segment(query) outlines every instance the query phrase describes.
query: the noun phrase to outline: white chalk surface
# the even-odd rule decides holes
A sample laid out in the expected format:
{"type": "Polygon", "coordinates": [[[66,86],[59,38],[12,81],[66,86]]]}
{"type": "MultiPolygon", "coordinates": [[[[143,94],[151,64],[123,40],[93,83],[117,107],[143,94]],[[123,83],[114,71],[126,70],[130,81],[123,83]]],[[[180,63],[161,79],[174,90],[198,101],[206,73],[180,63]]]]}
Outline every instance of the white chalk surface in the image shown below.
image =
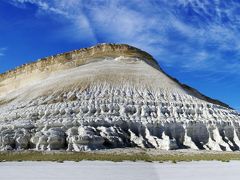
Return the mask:
{"type": "Polygon", "coordinates": [[[66,162],[62,163],[52,162],[4,162],[0,163],[0,179],[3,180],[70,180],[80,179],[89,180],[158,180],[206,180],[215,180],[213,179],[224,180],[239,179],[240,175],[240,161],[222,162],[215,161],[181,162],[176,164],[165,162],[167,163],[160,163],[156,162],[152,163],[142,162],[117,162],[119,163],[104,161],[83,161],[79,162],[66,162]]]}

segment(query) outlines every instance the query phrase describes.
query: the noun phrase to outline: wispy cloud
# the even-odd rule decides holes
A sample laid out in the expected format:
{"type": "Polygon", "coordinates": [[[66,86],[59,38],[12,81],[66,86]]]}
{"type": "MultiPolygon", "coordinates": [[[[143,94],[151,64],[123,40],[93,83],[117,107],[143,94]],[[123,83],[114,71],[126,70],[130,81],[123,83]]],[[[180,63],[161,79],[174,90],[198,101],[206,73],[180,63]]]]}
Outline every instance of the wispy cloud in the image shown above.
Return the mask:
{"type": "Polygon", "coordinates": [[[49,4],[46,0],[46,2],[39,0],[13,0],[9,2],[16,6],[21,8],[25,8],[26,7],[25,4],[33,4],[38,6],[40,10],[42,10],[46,12],[50,12],[61,15],[67,15],[67,13],[63,11],[62,10],[51,6],[51,4],[49,4]]]}
{"type": "Polygon", "coordinates": [[[63,33],[61,35],[67,37],[65,38],[71,39],[75,41],[79,41],[88,40],[88,41],[93,43],[97,43],[97,40],[93,31],[93,28],[90,23],[88,18],[83,11],[81,7],[81,0],[80,1],[76,0],[53,0],[49,1],[45,0],[11,0],[10,3],[11,3],[15,6],[21,8],[28,8],[27,4],[36,6],[38,9],[36,13],[38,15],[48,15],[56,20],[62,21],[66,21],[68,25],[69,26],[62,30],[63,33]],[[55,17],[58,16],[57,18],[55,17]]]}
{"type": "Polygon", "coordinates": [[[0,57],[5,55],[5,50],[6,52],[7,48],[0,48],[0,57]]]}
{"type": "Polygon", "coordinates": [[[69,25],[63,31],[65,36],[77,41],[86,40],[94,43],[101,41],[123,43],[128,43],[143,49],[151,53],[160,61],[166,65],[170,66],[176,64],[188,71],[202,70],[217,73],[225,72],[239,74],[240,72],[240,27],[240,14],[238,13],[240,8],[240,2],[233,0],[223,1],[215,0],[211,1],[205,0],[178,0],[174,1],[164,0],[159,1],[155,0],[134,0],[130,1],[124,0],[111,0],[107,1],[101,0],[97,1],[91,0],[86,1],[82,0],[14,0],[10,1],[16,6],[23,7],[27,4],[31,4],[38,7],[38,14],[63,17],[69,25]]]}

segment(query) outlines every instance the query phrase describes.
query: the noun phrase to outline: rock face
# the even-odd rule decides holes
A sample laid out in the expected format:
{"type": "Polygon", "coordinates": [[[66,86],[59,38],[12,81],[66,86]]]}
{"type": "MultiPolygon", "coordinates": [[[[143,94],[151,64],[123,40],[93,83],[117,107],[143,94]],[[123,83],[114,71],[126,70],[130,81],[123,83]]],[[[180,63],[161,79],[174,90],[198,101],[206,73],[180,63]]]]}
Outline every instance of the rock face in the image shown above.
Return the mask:
{"type": "Polygon", "coordinates": [[[26,65],[0,75],[0,150],[34,149],[41,150],[57,150],[80,151],[108,148],[129,147],[157,148],[166,150],[184,148],[226,151],[240,150],[240,114],[222,102],[207,97],[190,87],[181,83],[164,73],[152,56],[136,48],[127,45],[101,44],[96,46],[42,59],[34,63],[26,65]]]}

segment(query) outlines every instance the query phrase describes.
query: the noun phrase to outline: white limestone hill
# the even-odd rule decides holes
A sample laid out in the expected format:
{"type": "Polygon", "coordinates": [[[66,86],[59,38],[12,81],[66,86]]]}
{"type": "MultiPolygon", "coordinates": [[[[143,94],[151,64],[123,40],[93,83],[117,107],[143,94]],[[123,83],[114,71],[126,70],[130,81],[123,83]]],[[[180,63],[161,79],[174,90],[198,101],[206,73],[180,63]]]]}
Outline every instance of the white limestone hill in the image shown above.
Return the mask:
{"type": "Polygon", "coordinates": [[[222,102],[207,97],[190,87],[179,82],[165,73],[159,66],[152,56],[134,47],[122,44],[101,44],[93,47],[82,49],[45,58],[31,64],[24,65],[0,75],[0,150],[16,150],[23,149],[79,151],[112,148],[136,147],[165,149],[165,150],[185,148],[225,151],[240,150],[240,114],[222,102]]]}

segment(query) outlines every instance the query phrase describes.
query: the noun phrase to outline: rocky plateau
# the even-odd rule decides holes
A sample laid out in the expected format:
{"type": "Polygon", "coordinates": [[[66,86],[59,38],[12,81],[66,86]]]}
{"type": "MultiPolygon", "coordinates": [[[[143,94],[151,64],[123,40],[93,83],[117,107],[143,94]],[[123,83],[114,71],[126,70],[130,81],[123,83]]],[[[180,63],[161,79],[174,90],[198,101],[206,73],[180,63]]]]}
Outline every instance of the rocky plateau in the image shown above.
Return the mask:
{"type": "Polygon", "coordinates": [[[102,149],[131,147],[152,148],[168,150],[177,149],[200,149],[220,151],[235,151],[240,150],[240,114],[226,104],[208,97],[188,86],[181,83],[165,73],[151,55],[137,48],[122,44],[100,44],[95,46],[41,59],[33,63],[24,65],[0,75],[0,150],[25,150],[29,149],[42,150],[56,150],[81,151],[102,149]]]}

